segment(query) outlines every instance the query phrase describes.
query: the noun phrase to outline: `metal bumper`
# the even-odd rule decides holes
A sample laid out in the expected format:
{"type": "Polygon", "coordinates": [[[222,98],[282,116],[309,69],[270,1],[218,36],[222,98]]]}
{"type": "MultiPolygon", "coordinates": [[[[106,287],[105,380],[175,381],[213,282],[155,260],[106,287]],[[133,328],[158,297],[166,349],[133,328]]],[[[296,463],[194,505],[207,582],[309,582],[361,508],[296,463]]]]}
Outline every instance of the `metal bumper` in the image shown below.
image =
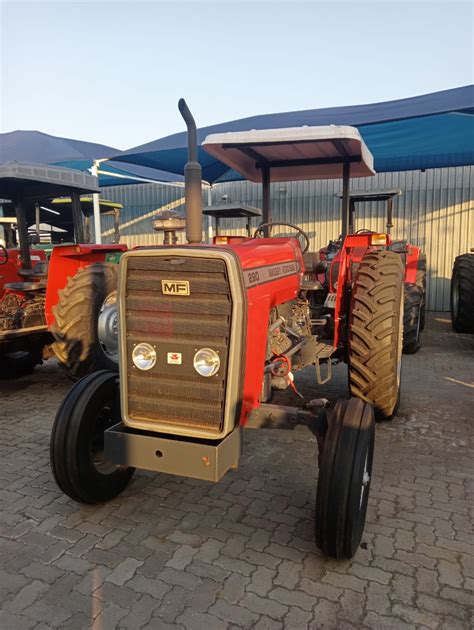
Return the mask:
{"type": "Polygon", "coordinates": [[[176,438],[129,428],[122,423],[118,423],[104,433],[105,443],[105,458],[114,463],[131,467],[216,482],[220,480],[229,469],[238,467],[241,450],[241,431],[237,428],[224,438],[218,441],[176,438]]]}

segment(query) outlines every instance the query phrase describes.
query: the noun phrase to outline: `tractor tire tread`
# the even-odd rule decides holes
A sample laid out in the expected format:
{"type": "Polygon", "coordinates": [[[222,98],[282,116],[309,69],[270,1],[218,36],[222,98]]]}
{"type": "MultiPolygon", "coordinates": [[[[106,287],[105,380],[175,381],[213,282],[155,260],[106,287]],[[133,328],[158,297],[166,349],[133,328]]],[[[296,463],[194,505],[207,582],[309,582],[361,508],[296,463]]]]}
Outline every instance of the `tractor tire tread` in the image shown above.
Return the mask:
{"type": "Polygon", "coordinates": [[[451,306],[452,319],[453,327],[456,332],[470,334],[474,333],[474,254],[468,253],[456,257],[453,268],[452,283],[456,277],[459,283],[459,296],[458,313],[456,318],[451,306]]]}
{"type": "Polygon", "coordinates": [[[398,397],[397,380],[394,376],[394,365],[393,350],[398,338],[394,331],[400,310],[404,272],[402,263],[398,254],[388,251],[379,251],[366,254],[360,264],[352,293],[352,303],[349,326],[349,374],[351,394],[366,402],[374,404],[378,417],[389,418],[395,413],[398,397]]]}

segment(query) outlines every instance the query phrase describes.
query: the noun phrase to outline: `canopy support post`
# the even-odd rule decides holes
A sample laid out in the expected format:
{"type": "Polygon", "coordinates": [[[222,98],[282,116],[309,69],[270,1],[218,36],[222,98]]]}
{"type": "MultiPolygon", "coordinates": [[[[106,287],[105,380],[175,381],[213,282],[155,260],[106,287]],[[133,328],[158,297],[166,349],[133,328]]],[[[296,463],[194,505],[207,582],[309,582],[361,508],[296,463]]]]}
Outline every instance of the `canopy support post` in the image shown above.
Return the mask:
{"type": "Polygon", "coordinates": [[[80,244],[85,243],[84,225],[81,205],[80,194],[76,191],[72,191],[71,195],[72,211],[74,231],[74,235],[76,244],[80,244]]]}
{"type": "MultiPolygon", "coordinates": [[[[102,243],[101,234],[100,203],[99,198],[99,193],[93,193],[93,211],[94,221],[95,243],[100,244],[102,243]]],[[[91,174],[96,177],[98,183],[98,171],[99,161],[95,160],[92,165],[91,169],[91,174]]]]}
{"type": "Polygon", "coordinates": [[[35,226],[38,239],[40,238],[40,207],[39,202],[36,202],[35,207],[35,226]]]}
{"type": "Polygon", "coordinates": [[[18,197],[15,202],[15,211],[17,222],[17,227],[19,236],[22,264],[22,268],[26,270],[31,270],[32,267],[31,262],[28,235],[28,229],[26,221],[24,201],[22,197],[18,197]]]}
{"type": "Polygon", "coordinates": [[[386,226],[387,230],[387,234],[390,235],[391,233],[391,229],[393,226],[392,220],[393,206],[393,199],[394,198],[390,197],[387,200],[387,224],[386,226]]]}
{"type": "Polygon", "coordinates": [[[349,230],[350,218],[349,216],[350,212],[350,199],[349,195],[350,175],[350,162],[346,160],[343,164],[343,179],[342,202],[342,228],[341,233],[343,240],[347,235],[349,230]]]}
{"type": "MultiPolygon", "coordinates": [[[[269,166],[263,165],[262,168],[262,201],[263,223],[270,223],[272,220],[271,204],[270,193],[270,182],[271,184],[270,170],[269,166]]],[[[271,233],[271,230],[269,226],[264,227],[264,233],[265,237],[269,237],[271,233]]]]}

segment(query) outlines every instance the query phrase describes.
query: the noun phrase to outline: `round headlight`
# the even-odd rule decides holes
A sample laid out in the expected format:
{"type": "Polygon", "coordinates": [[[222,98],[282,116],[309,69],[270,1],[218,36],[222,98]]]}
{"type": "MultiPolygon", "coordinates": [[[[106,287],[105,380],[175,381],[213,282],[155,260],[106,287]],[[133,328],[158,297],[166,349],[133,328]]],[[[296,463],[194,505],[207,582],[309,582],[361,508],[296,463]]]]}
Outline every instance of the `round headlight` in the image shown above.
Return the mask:
{"type": "Polygon", "coordinates": [[[220,367],[220,358],[217,352],[209,348],[205,348],[198,350],[194,356],[193,365],[198,374],[204,377],[210,377],[216,374],[220,367]]]}
{"type": "Polygon", "coordinates": [[[138,369],[143,370],[148,370],[152,368],[155,364],[157,358],[155,349],[150,344],[146,343],[138,343],[134,348],[132,354],[132,360],[134,364],[138,369]]]}

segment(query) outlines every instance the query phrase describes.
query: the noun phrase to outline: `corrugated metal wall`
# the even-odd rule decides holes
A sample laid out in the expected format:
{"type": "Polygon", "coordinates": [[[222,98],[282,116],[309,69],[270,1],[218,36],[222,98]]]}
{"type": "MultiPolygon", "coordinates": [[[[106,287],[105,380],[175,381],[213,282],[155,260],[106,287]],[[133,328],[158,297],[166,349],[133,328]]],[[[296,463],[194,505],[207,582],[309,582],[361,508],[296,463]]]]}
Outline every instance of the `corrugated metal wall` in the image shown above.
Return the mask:
{"type": "MultiPolygon", "coordinates": [[[[454,168],[379,174],[371,178],[354,179],[351,183],[352,190],[370,190],[376,188],[400,188],[403,194],[395,200],[393,238],[406,239],[421,247],[428,257],[428,309],[433,310],[449,310],[449,285],[454,257],[474,246],[474,167],[454,168]]],[[[302,227],[311,236],[311,247],[317,249],[338,236],[340,228],[340,204],[341,182],[336,179],[272,184],[273,219],[294,223],[302,227]]],[[[125,207],[122,222],[135,221],[124,229],[122,241],[132,245],[159,244],[162,237],[152,232],[151,218],[135,220],[165,204],[178,200],[184,196],[184,189],[152,184],[108,188],[106,197],[122,202],[125,207]]],[[[259,185],[248,182],[231,182],[215,185],[211,190],[212,204],[241,201],[261,207],[261,190],[259,185]]],[[[355,227],[385,231],[385,205],[381,203],[358,204],[355,227]]],[[[208,192],[204,191],[204,201],[208,202],[208,192]]],[[[228,226],[233,227],[237,224],[229,220],[228,226]]]]}
{"type": "MultiPolygon", "coordinates": [[[[125,243],[130,247],[141,245],[153,245],[162,244],[162,235],[153,231],[152,219],[158,208],[169,205],[170,208],[175,207],[184,211],[184,187],[160,184],[138,184],[103,188],[102,197],[121,203],[125,207],[121,210],[120,225],[120,231],[121,235],[120,242],[125,243]]],[[[103,216],[102,223],[103,242],[112,242],[113,236],[113,217],[103,216]]]]}

